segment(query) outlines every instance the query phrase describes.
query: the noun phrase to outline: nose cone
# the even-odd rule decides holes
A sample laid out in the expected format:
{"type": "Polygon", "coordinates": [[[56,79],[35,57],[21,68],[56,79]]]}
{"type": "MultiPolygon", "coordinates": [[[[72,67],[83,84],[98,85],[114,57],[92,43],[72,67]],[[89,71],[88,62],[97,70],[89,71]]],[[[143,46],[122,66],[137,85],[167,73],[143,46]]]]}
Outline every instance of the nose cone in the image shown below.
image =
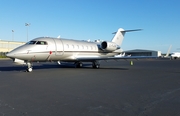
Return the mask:
{"type": "Polygon", "coordinates": [[[10,58],[18,58],[23,54],[21,53],[25,53],[23,52],[27,49],[23,47],[25,46],[23,45],[14,49],[5,55],[10,58]],[[25,49],[25,50],[24,51],[24,49],[25,49]]]}
{"type": "Polygon", "coordinates": [[[6,54],[7,57],[11,57],[12,56],[10,52],[6,54]]]}
{"type": "Polygon", "coordinates": [[[15,58],[15,56],[14,52],[10,52],[5,55],[10,58],[15,58]]]}
{"type": "Polygon", "coordinates": [[[20,57],[22,52],[24,51],[19,48],[21,47],[19,47],[15,49],[6,54],[7,57],[12,58],[16,58],[20,57]]]}

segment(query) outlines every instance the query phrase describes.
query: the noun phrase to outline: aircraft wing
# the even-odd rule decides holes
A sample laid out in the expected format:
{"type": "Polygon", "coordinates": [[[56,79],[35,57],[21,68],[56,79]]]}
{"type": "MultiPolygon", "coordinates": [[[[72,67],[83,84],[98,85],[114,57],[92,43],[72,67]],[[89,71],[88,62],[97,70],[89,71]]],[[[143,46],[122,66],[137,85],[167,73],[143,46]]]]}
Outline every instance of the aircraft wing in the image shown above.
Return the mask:
{"type": "Polygon", "coordinates": [[[77,57],[77,60],[82,61],[90,61],[103,60],[116,60],[125,59],[123,60],[132,59],[155,59],[159,57],[151,56],[124,56],[122,57],[103,57],[105,58],[101,57],[77,57]]]}

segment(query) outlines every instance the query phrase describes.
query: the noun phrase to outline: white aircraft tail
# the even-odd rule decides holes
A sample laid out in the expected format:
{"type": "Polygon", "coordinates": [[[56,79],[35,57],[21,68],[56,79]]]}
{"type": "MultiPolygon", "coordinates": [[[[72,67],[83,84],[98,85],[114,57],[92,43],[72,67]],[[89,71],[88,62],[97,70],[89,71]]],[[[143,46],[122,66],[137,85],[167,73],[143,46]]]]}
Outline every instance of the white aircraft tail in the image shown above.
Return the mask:
{"type": "Polygon", "coordinates": [[[111,39],[113,40],[110,40],[120,46],[122,43],[124,36],[126,32],[137,31],[143,30],[141,29],[129,30],[125,30],[121,28],[119,28],[118,30],[119,31],[112,33],[116,35],[111,39]]]}
{"type": "Polygon", "coordinates": [[[171,44],[165,56],[166,57],[168,57],[172,46],[171,44]]]}

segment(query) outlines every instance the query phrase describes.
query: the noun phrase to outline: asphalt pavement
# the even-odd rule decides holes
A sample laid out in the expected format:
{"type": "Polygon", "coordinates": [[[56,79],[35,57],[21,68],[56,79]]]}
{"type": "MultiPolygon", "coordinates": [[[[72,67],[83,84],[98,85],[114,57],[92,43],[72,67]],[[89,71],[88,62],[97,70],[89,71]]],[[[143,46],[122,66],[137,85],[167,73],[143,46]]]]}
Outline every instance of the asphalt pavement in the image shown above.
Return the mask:
{"type": "Polygon", "coordinates": [[[117,61],[111,61],[107,62],[103,61],[101,63],[100,69],[94,69],[88,64],[84,64],[82,68],[74,68],[73,64],[66,64],[58,65],[54,62],[50,63],[34,63],[33,68],[33,72],[26,72],[26,65],[20,65],[14,64],[10,59],[0,59],[0,116],[180,116],[180,60],[156,59],[138,60],[140,61],[135,60],[132,62],[123,60],[117,61]]]}

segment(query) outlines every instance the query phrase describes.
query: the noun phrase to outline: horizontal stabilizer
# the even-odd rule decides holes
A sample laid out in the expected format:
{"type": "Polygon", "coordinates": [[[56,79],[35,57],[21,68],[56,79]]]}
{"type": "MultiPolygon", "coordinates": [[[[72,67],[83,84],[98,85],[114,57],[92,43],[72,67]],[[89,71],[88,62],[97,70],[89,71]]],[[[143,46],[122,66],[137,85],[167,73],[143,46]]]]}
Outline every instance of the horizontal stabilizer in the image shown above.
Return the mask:
{"type": "Polygon", "coordinates": [[[115,34],[111,41],[115,43],[120,46],[121,46],[124,36],[126,32],[139,31],[143,29],[137,29],[129,30],[125,30],[121,28],[119,28],[118,31],[113,33],[114,34],[115,34]]]}
{"type": "MultiPolygon", "coordinates": [[[[121,32],[128,32],[137,31],[141,31],[143,29],[134,29],[132,30],[121,30],[121,32]]],[[[116,34],[118,32],[115,32],[111,34],[116,34]]]]}

